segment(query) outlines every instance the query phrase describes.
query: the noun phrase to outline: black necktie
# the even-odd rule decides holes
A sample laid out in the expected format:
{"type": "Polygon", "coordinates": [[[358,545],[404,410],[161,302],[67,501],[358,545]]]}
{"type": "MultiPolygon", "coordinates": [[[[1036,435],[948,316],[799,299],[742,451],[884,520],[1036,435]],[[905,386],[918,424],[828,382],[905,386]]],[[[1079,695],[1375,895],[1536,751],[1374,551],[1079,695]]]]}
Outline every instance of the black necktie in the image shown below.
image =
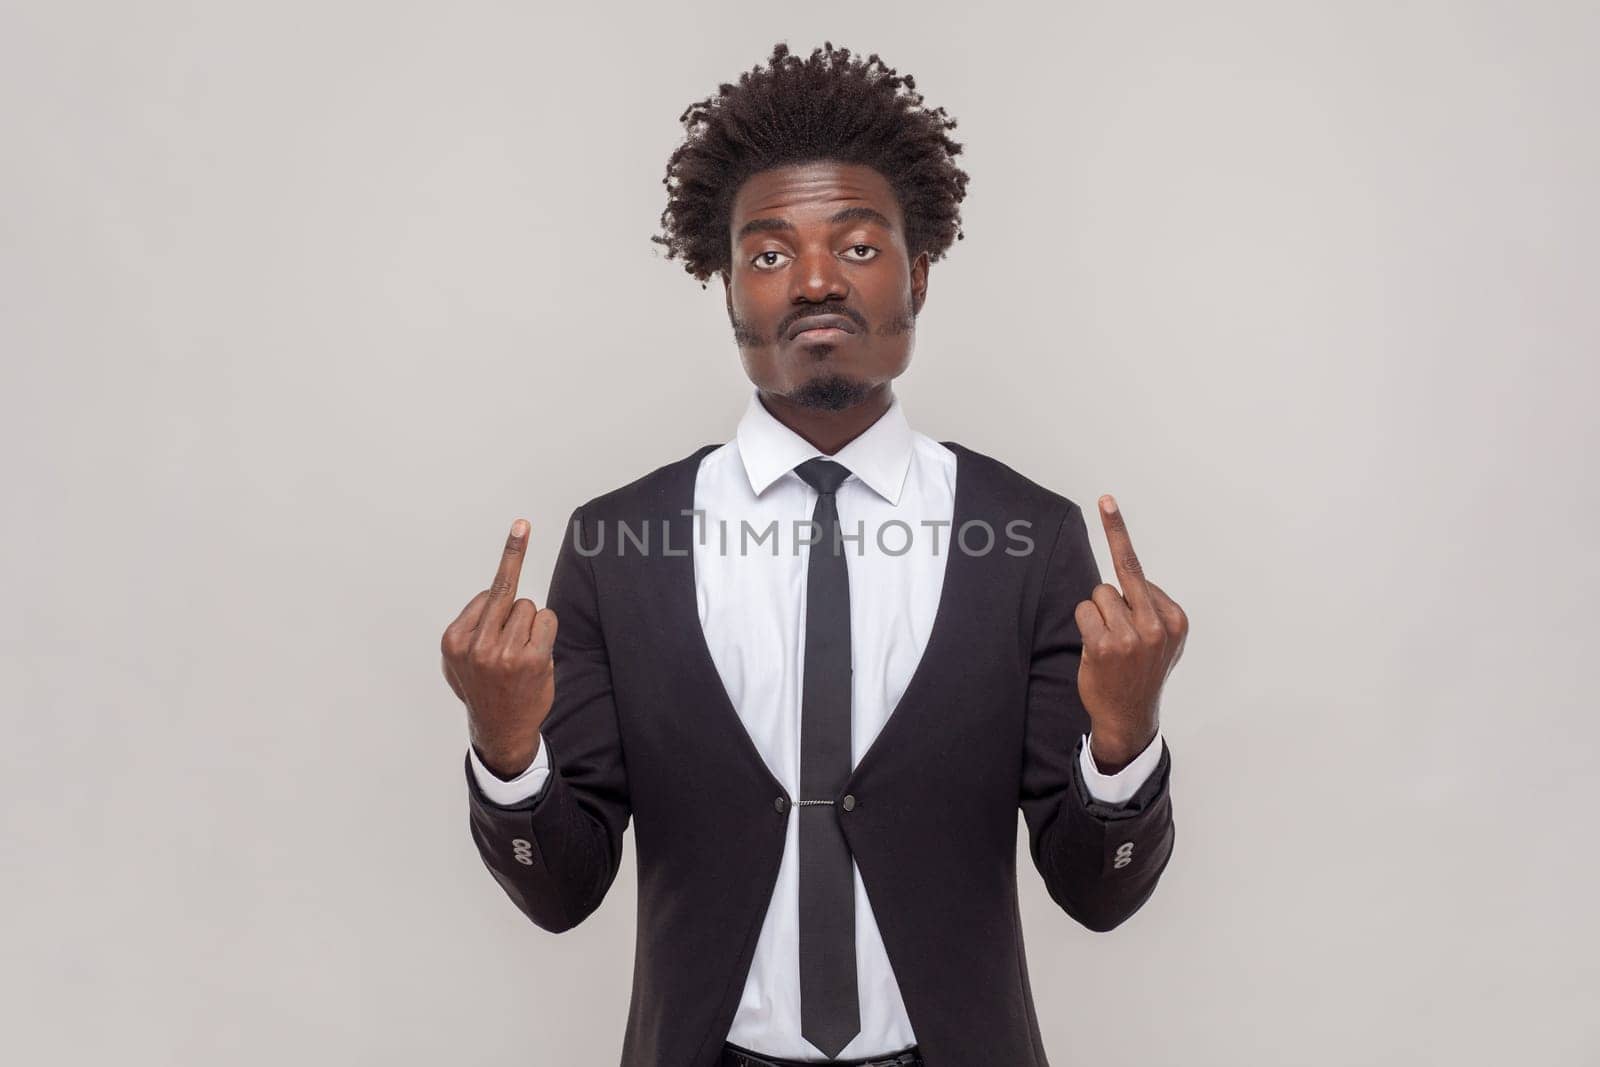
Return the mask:
{"type": "Polygon", "coordinates": [[[809,547],[802,698],[800,801],[795,808],[799,820],[799,959],[802,1035],[829,1057],[835,1057],[860,1030],[854,929],[855,909],[852,858],[840,826],[836,798],[852,768],[852,671],[849,584],[846,562],[839,536],[835,491],[851,472],[838,463],[819,457],[798,465],[794,471],[819,493],[812,518],[818,539],[809,547]]]}

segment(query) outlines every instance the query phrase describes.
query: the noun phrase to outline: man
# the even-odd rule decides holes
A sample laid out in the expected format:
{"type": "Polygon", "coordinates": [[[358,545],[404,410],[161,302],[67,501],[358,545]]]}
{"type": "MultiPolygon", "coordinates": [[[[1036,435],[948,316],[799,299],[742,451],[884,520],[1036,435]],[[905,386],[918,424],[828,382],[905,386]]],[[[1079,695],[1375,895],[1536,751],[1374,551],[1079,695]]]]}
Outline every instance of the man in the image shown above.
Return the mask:
{"type": "Polygon", "coordinates": [[[1047,1065],[1028,982],[1016,896],[1016,811],[1022,809],[1034,863],[1059,906],[1091,930],[1113,929],[1147,900],[1171,856],[1170,756],[1157,728],[1160,691],[1187,637],[1185,613],[1143,572],[1113,498],[1098,503],[1121,588],[1100,582],[1081,508],[979,452],[913,432],[890,383],[907,369],[932,263],[957,237],[965,182],[942,110],[923,110],[911,78],[827,44],[803,61],[779,43],[767,64],[684,113],[689,136],[669,161],[664,244],[700,282],[719,274],[744,367],[755,388],[732,441],[702,447],[576,509],[558,555],[546,608],[515,594],[530,527],[516,520],[491,586],[472,599],[443,635],[444,674],[469,711],[468,784],[471,832],[488,869],[519,909],[544,930],[565,931],[595,911],[616,875],[626,825],[634,823],[639,885],[637,959],[622,1064],[681,1067],[812,1064],[1047,1065]]]}

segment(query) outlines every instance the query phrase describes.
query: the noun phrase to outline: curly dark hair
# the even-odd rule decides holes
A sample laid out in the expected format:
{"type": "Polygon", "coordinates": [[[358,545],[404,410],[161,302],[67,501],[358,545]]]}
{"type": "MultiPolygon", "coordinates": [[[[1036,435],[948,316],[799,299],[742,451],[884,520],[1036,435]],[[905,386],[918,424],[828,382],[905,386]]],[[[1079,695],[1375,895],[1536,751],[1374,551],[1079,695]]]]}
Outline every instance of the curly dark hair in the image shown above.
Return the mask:
{"type": "Polygon", "coordinates": [[[953,162],[963,147],[944,133],[958,124],[941,109],[925,109],[911,74],[899,75],[874,53],[864,60],[827,42],[803,60],[779,41],[766,63],[740,75],[739,84],[722,83],[718,95],[692,104],[680,117],[688,136],[669,158],[664,179],[669,200],[660,220],[663,234],[651,240],[667,247],[666,259],[682,258],[685,270],[704,285],[715,273],[731,271],[730,213],[736,192],[750,175],[776,166],[822,159],[870,166],[883,175],[895,190],[905,218],[907,249],[912,258],[923,252],[936,262],[961,234],[959,209],[969,176],[953,162]]]}

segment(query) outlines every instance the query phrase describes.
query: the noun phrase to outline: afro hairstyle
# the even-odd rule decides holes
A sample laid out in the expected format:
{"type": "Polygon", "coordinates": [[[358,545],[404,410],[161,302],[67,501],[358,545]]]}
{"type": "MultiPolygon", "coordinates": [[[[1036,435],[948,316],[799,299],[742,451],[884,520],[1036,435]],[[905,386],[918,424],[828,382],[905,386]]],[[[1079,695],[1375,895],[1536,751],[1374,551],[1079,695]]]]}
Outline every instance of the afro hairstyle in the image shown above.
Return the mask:
{"type": "Polygon", "coordinates": [[[664,179],[669,201],[660,218],[662,233],[651,240],[666,247],[665,259],[681,258],[687,273],[705,285],[714,274],[731,272],[730,216],[736,192],[750,175],[778,166],[821,160],[867,165],[886,177],[898,198],[905,220],[907,250],[912,259],[922,253],[937,262],[955,240],[963,239],[959,209],[969,177],[953,160],[963,149],[945,133],[958,124],[941,109],[926,109],[911,74],[899,75],[874,53],[863,59],[827,42],[803,60],[779,41],[766,62],[740,75],[738,84],[722,83],[717,94],[689,106],[680,117],[687,135],[669,158],[664,179]]]}

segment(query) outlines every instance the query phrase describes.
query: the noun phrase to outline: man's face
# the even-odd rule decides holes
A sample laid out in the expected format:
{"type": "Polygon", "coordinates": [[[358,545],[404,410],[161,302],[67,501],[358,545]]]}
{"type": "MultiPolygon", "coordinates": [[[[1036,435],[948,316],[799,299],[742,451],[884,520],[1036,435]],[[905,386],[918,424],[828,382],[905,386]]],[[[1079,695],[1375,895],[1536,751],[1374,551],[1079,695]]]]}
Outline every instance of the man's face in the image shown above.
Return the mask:
{"type": "Polygon", "coordinates": [[[747,178],[735,196],[730,223],[731,273],[724,276],[728,311],[747,376],[762,391],[807,407],[840,410],[854,405],[902,373],[911,362],[916,317],[925,299],[928,263],[926,254],[909,261],[902,210],[889,182],[873,168],[858,164],[811,162],[770,169],[747,178]],[[836,316],[833,328],[805,333],[806,321],[820,315],[836,316]]]}

